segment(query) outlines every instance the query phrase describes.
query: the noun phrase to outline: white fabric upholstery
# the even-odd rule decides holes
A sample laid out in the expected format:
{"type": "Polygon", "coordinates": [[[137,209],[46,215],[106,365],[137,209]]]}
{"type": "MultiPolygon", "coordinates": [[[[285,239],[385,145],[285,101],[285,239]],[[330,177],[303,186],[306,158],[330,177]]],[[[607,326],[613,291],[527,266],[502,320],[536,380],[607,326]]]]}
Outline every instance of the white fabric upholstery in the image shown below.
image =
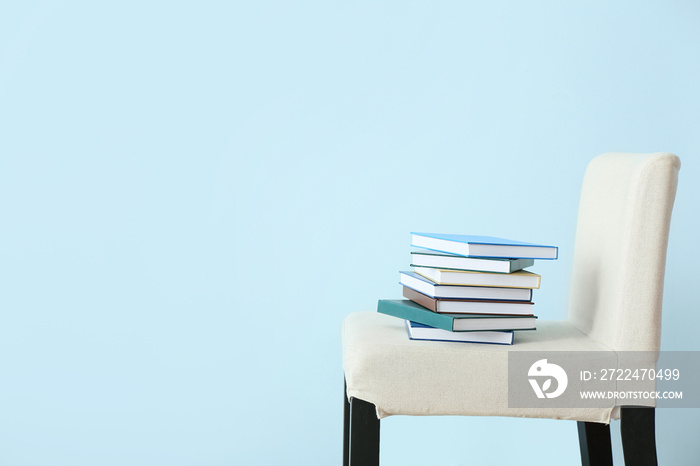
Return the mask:
{"type": "Polygon", "coordinates": [[[600,155],[590,163],[586,173],[580,201],[569,309],[569,320],[585,333],[618,351],[654,351],[659,349],[661,324],[661,306],[670,218],[676,190],[680,161],[675,155],[666,153],[645,154],[625,154],[613,153],[600,155]]]}
{"type": "Polygon", "coordinates": [[[613,355],[615,351],[658,350],[661,319],[661,302],[669,225],[680,163],[675,155],[665,153],[645,154],[610,154],[602,154],[591,162],[585,176],[580,205],[568,321],[556,322],[539,319],[536,331],[517,332],[514,346],[509,346],[420,341],[409,340],[402,320],[374,312],[352,313],[343,323],[343,364],[347,385],[347,395],[373,403],[380,418],[392,415],[481,415],[565,419],[606,423],[620,415],[618,407],[563,409],[508,408],[507,379],[508,351],[606,351],[613,355]]]}
{"type": "Polygon", "coordinates": [[[400,319],[375,312],[356,312],[346,318],[343,328],[344,367],[349,397],[356,397],[375,404],[379,418],[397,414],[412,415],[488,415],[582,420],[608,423],[614,407],[591,409],[556,409],[508,408],[507,377],[509,351],[606,351],[610,349],[588,337],[566,321],[538,321],[538,330],[517,332],[515,344],[511,346],[408,340],[404,322],[400,319]]]}

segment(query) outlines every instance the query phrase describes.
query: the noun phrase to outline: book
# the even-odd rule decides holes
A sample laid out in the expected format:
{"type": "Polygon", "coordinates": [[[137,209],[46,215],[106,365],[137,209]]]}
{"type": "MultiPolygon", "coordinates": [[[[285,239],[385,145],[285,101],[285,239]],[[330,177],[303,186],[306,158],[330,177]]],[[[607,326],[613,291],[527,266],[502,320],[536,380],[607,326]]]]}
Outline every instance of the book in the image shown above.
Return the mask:
{"type": "Polygon", "coordinates": [[[405,319],[408,336],[411,340],[423,340],[453,342],[482,343],[509,345],[513,345],[514,335],[514,331],[485,331],[463,332],[453,332],[428,326],[414,322],[405,319]]]}
{"type": "Polygon", "coordinates": [[[522,288],[538,289],[540,286],[541,276],[527,271],[517,271],[510,274],[491,273],[487,272],[459,271],[426,267],[415,267],[414,271],[420,275],[436,283],[443,285],[462,285],[492,287],[499,287],[522,288]]]}
{"type": "Polygon", "coordinates": [[[533,306],[533,302],[485,300],[477,300],[434,298],[425,295],[405,286],[403,288],[403,296],[412,301],[435,312],[442,313],[462,313],[485,314],[526,315],[532,315],[533,306]]]}
{"type": "Polygon", "coordinates": [[[531,330],[535,329],[536,316],[532,315],[523,316],[468,314],[447,314],[434,312],[409,300],[379,300],[377,310],[378,312],[414,322],[445,330],[458,332],[503,330],[507,331],[514,330],[531,330]]]}
{"type": "Polygon", "coordinates": [[[482,287],[458,285],[439,285],[414,272],[406,271],[400,272],[400,283],[419,292],[434,298],[484,299],[489,300],[501,300],[532,301],[532,289],[520,288],[482,287]]]}
{"type": "Polygon", "coordinates": [[[487,236],[428,233],[420,233],[412,232],[412,246],[459,255],[477,257],[523,258],[538,259],[558,259],[558,248],[554,246],[549,246],[523,242],[487,236]]]}
{"type": "Polygon", "coordinates": [[[415,267],[419,266],[445,269],[478,271],[498,273],[511,273],[534,265],[534,259],[485,258],[479,258],[463,256],[424,249],[420,249],[411,252],[412,261],[411,266],[415,267]]]}

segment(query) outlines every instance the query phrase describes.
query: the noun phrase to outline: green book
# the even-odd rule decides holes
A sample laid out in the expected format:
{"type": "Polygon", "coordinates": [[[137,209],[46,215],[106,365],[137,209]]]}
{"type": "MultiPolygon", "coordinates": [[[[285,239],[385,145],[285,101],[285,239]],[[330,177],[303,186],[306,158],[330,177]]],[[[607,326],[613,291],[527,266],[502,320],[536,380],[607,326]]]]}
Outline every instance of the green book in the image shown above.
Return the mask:
{"type": "Polygon", "coordinates": [[[447,314],[434,312],[409,300],[379,300],[377,310],[378,312],[425,325],[450,331],[483,331],[498,330],[502,331],[517,330],[535,330],[536,315],[523,315],[519,316],[507,315],[465,314],[447,314]]]}

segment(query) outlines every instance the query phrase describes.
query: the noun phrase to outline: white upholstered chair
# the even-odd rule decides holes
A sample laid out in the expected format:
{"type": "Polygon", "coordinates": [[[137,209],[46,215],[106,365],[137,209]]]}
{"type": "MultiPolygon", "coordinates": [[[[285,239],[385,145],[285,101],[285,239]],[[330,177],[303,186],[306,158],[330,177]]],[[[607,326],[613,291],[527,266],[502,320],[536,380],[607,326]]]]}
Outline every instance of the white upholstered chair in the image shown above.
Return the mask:
{"type": "Polygon", "coordinates": [[[508,406],[508,353],[515,351],[594,351],[598,352],[659,351],[662,295],[669,227],[680,165],[678,157],[668,153],[639,154],[607,153],[594,158],[586,170],[581,194],[576,235],[568,319],[564,321],[538,320],[537,331],[517,333],[513,346],[467,344],[408,340],[402,320],[374,312],[359,312],[348,315],[343,324],[343,367],[345,375],[344,464],[354,466],[379,464],[379,419],[392,415],[449,415],[526,417],[577,420],[582,464],[612,464],[609,420],[620,418],[625,464],[656,464],[654,408],[611,405],[601,408],[513,408],[508,406]]]}

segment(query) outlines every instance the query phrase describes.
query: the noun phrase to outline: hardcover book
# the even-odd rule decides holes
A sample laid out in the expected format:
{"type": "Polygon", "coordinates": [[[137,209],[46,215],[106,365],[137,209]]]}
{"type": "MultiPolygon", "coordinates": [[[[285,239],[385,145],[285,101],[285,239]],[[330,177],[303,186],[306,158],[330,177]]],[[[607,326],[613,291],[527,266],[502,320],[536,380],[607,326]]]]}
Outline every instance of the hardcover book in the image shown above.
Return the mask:
{"type": "Polygon", "coordinates": [[[414,271],[420,275],[436,283],[443,285],[464,285],[473,286],[496,287],[524,288],[537,289],[540,287],[541,276],[527,271],[518,271],[508,274],[466,271],[458,271],[426,267],[415,267],[414,271]]]}
{"type": "Polygon", "coordinates": [[[478,271],[497,273],[511,273],[534,265],[534,259],[485,258],[479,258],[463,256],[424,249],[420,249],[411,252],[412,260],[412,266],[417,266],[459,270],[478,271]]]}
{"type": "Polygon", "coordinates": [[[412,246],[459,255],[477,257],[523,258],[538,259],[558,259],[558,247],[517,241],[501,238],[486,236],[428,233],[414,233],[412,235],[412,246]]]}
{"type": "Polygon", "coordinates": [[[476,300],[435,298],[425,295],[405,286],[403,288],[403,296],[412,301],[435,312],[442,313],[450,313],[461,314],[459,313],[484,314],[513,315],[532,315],[533,306],[533,302],[485,300],[476,300]]]}
{"type": "Polygon", "coordinates": [[[436,313],[409,300],[379,300],[377,310],[378,312],[425,325],[450,331],[460,332],[477,331],[488,331],[501,330],[505,331],[516,330],[535,330],[536,315],[524,316],[487,315],[477,314],[444,314],[436,313]]]}
{"type": "Polygon", "coordinates": [[[531,301],[532,297],[532,289],[520,288],[482,287],[457,285],[439,285],[414,272],[408,271],[402,271],[400,274],[400,283],[419,292],[434,298],[482,299],[483,300],[500,300],[531,301]]]}
{"type": "Polygon", "coordinates": [[[453,342],[482,343],[493,344],[512,345],[514,338],[514,331],[496,331],[454,332],[428,326],[418,323],[406,320],[406,326],[409,338],[412,340],[423,340],[453,342]]]}

